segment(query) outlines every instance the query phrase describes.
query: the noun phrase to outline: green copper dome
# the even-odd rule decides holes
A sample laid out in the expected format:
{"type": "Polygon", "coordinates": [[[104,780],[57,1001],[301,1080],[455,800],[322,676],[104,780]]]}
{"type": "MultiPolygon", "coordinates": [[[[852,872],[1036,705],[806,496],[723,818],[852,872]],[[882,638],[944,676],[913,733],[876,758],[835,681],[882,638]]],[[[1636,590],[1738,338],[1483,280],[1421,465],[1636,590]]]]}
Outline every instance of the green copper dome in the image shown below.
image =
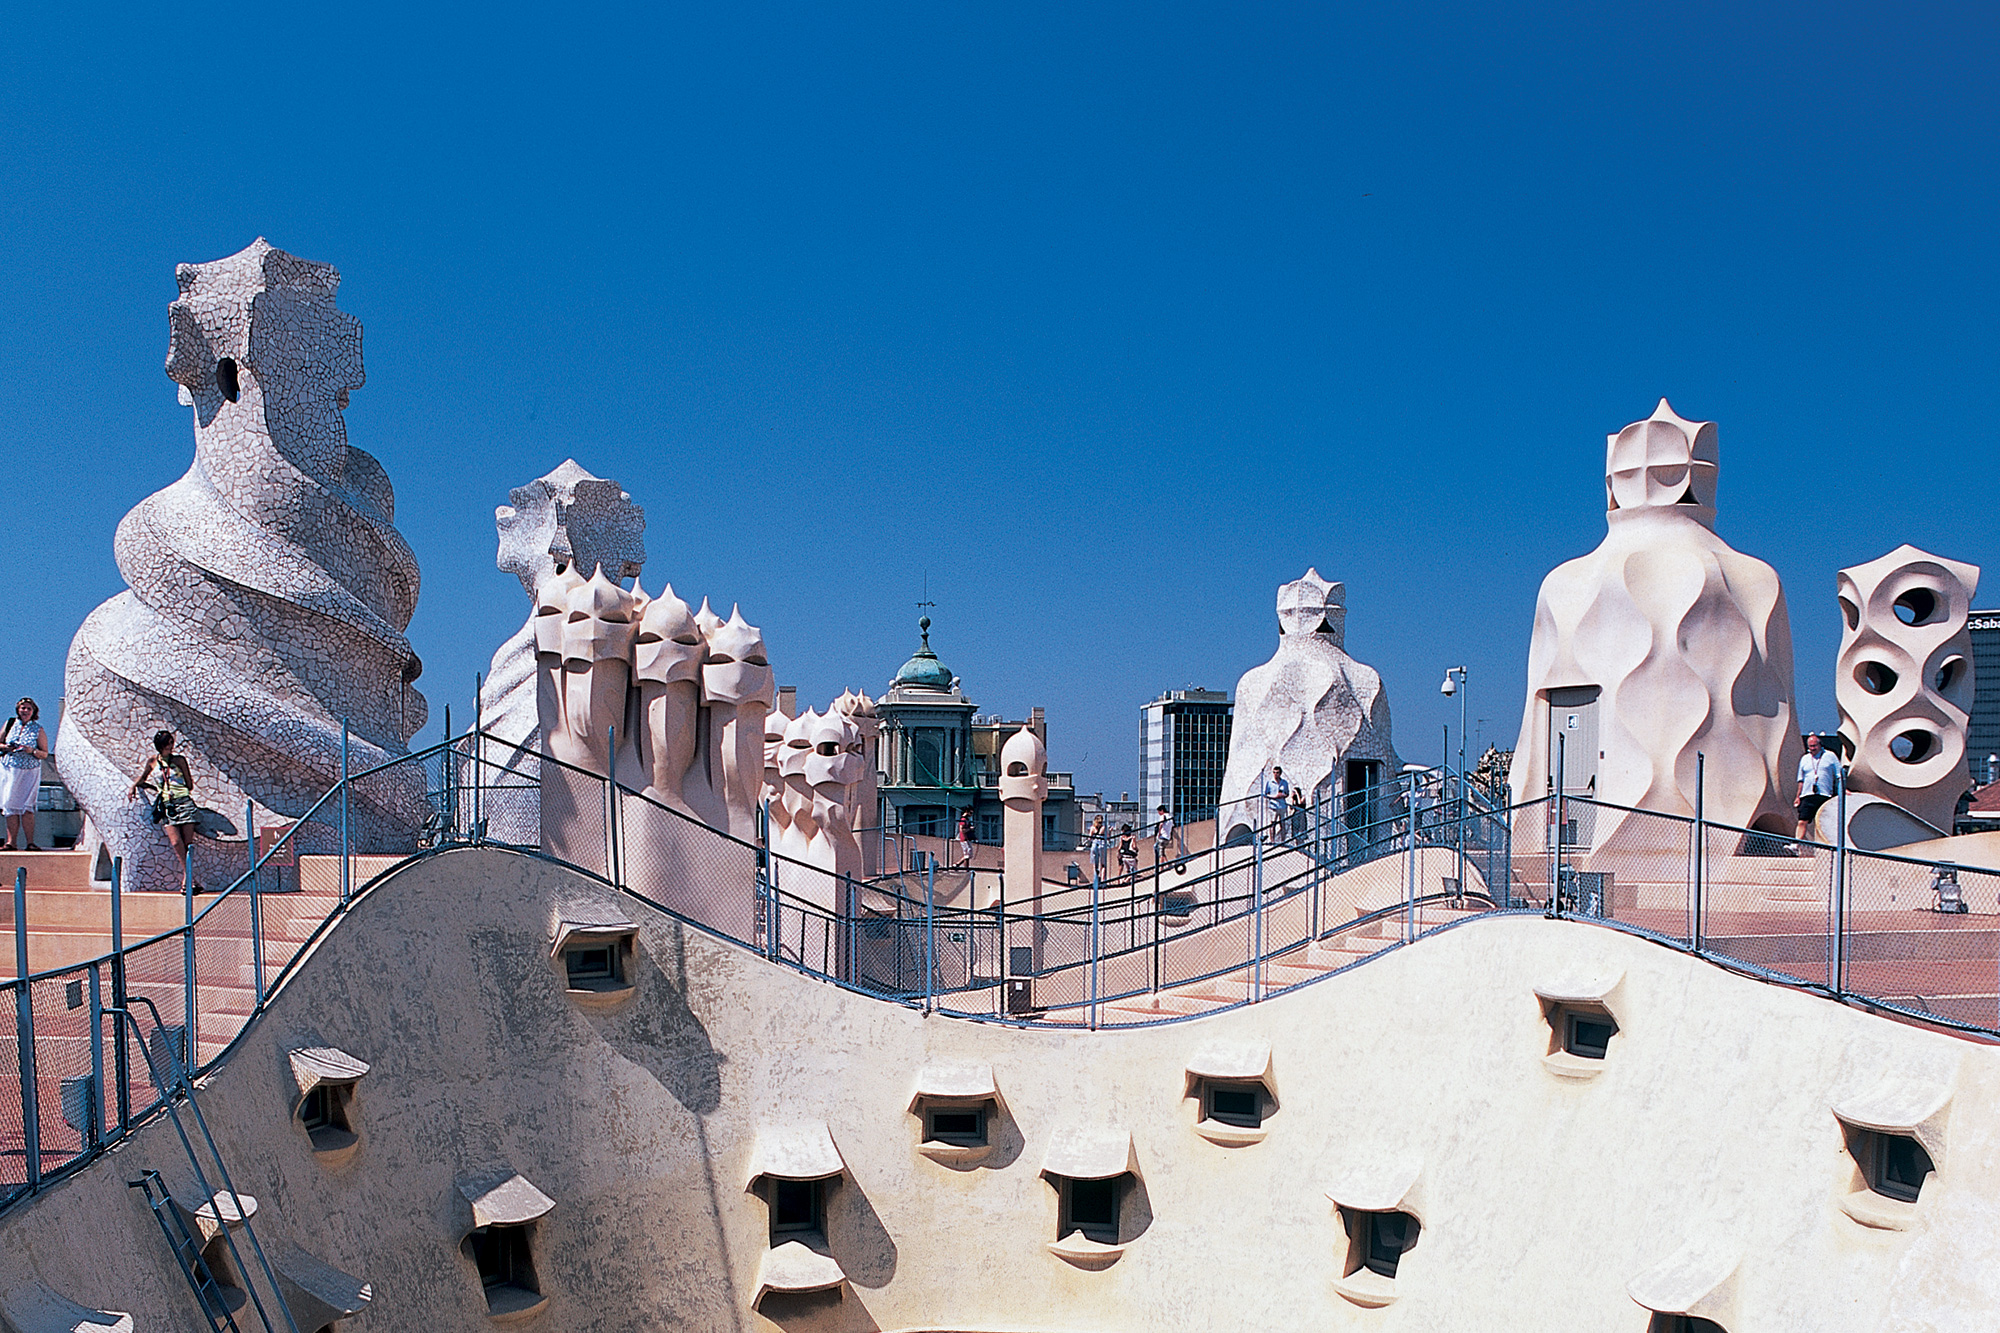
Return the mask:
{"type": "Polygon", "coordinates": [[[949,690],[953,679],[953,674],[937,657],[928,644],[928,633],[931,623],[929,616],[920,618],[919,625],[922,641],[920,648],[897,672],[891,683],[891,688],[908,687],[949,690]]]}

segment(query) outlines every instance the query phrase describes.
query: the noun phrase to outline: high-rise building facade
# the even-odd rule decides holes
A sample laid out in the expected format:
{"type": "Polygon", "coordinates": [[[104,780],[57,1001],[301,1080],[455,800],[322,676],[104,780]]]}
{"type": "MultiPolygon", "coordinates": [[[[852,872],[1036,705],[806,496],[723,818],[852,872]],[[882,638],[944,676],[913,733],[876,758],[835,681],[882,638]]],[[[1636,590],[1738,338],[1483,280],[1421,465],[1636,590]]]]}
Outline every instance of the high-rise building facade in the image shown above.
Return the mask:
{"type": "Polygon", "coordinates": [[[1161,804],[1167,806],[1177,821],[1203,820],[1215,816],[1228,756],[1233,708],[1227,692],[1192,688],[1168,691],[1142,707],[1141,740],[1140,809],[1142,818],[1150,824],[1161,804]]]}
{"type": "Polygon", "coordinates": [[[1967,624],[1972,638],[1975,693],[1967,737],[1967,757],[1972,781],[1983,785],[2000,779],[2000,762],[1995,762],[1995,756],[2000,756],[2000,610],[1972,610],[1967,624]]]}

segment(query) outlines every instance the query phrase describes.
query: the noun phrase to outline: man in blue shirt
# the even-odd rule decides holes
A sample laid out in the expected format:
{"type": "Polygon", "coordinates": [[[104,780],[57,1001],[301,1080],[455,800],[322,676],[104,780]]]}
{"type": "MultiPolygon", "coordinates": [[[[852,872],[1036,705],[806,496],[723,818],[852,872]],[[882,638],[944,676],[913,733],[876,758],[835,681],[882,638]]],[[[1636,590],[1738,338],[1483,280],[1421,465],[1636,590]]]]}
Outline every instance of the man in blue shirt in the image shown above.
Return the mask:
{"type": "Polygon", "coordinates": [[[1798,765],[1797,829],[1796,838],[1802,842],[1811,838],[1817,813],[1837,792],[1840,779],[1839,761],[1834,754],[1823,749],[1820,737],[1816,734],[1805,737],[1807,751],[1798,765]]]}
{"type": "Polygon", "coordinates": [[[1273,763],[1269,776],[1263,783],[1261,793],[1266,800],[1271,820],[1271,833],[1274,838],[1281,837],[1283,833],[1284,823],[1289,807],[1290,783],[1284,776],[1280,765],[1273,763]]]}

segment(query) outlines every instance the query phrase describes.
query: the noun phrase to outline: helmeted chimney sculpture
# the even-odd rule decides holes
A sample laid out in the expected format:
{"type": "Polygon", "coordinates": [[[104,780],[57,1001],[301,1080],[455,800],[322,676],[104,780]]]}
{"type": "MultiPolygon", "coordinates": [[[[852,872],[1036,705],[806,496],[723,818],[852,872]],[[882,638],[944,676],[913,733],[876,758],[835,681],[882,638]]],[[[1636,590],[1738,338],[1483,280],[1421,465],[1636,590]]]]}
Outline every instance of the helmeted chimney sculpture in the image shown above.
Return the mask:
{"type": "MultiPolygon", "coordinates": [[[[1788,836],[1793,829],[1792,785],[1801,746],[1794,710],[1792,645],[1784,592],[1772,567],[1733,549],[1714,532],[1719,461],[1716,423],[1684,420],[1662,399],[1653,415],[1607,437],[1607,536],[1593,553],[1564,563],[1545,578],[1539,594],[1529,655],[1527,701],[1509,780],[1515,802],[1536,801],[1553,791],[1558,734],[1562,736],[1566,792],[1620,806],[1685,815],[1694,813],[1698,751],[1706,754],[1705,812],[1709,820],[1788,836]]],[[[1628,845],[1650,851],[1660,831],[1615,809],[1578,806],[1576,842],[1586,850],[1628,845]]],[[[1540,826],[1516,829],[1517,846],[1537,846],[1544,834],[1540,826]]]]}
{"type": "MultiPolygon", "coordinates": [[[[1975,685],[1969,616],[1980,572],[1977,566],[1934,556],[1907,544],[1872,562],[1839,571],[1836,590],[1844,621],[1834,687],[1841,716],[1841,749],[1850,760],[1848,831],[1850,843],[1871,851],[1951,834],[1958,800],[1970,785],[1966,742],[1975,685]]],[[[1833,802],[1821,811],[1822,836],[1837,830],[1833,802]]]]}
{"type": "Polygon", "coordinates": [[[1258,797],[1273,763],[1281,765],[1288,780],[1312,796],[1341,780],[1337,770],[1344,759],[1375,761],[1378,776],[1393,775],[1401,767],[1392,743],[1389,704],[1378,672],[1350,657],[1344,649],[1345,588],[1308,569],[1303,577],[1280,586],[1276,600],[1281,639],[1269,662],[1250,670],[1238,681],[1228,756],[1220,792],[1218,826],[1224,840],[1270,819],[1258,797]]]}
{"type": "Polygon", "coordinates": [[[541,582],[559,569],[605,569],[614,581],[639,577],[645,560],[644,512],[616,482],[592,476],[571,458],[543,477],[510,491],[510,503],[495,510],[499,569],[517,576],[530,600],[530,611],[521,628],[496,650],[480,692],[480,726],[489,739],[479,780],[485,791],[482,809],[489,837],[501,842],[531,844],[540,842],[539,805],[532,788],[539,779],[540,717],[538,690],[535,593],[541,582]]]}
{"type": "MultiPolygon", "coordinates": [[[[417,561],[394,525],[394,490],[377,460],[348,442],[342,411],[364,380],[360,323],[335,305],[340,275],[332,266],[296,258],[261,239],[227,259],[177,267],[166,371],[194,416],[195,455],[186,475],[136,506],[119,525],[113,550],[129,588],[91,613],[74,638],[65,672],[66,713],[56,749],[59,769],[108,853],[124,857],[127,888],[177,887],[180,863],[128,788],[160,728],[176,732],[210,831],[235,831],[247,799],[274,817],[297,818],[339,778],[343,721],[350,730],[350,765],[360,771],[402,754],[428,714],[424,697],[412,687],[422,668],[404,633],[420,592],[417,561]]],[[[354,788],[348,806],[354,845],[368,851],[409,851],[426,813],[422,775],[393,770],[354,788]]],[[[197,838],[195,878],[211,884],[241,874],[244,853],[197,838]]],[[[315,825],[301,831],[299,851],[327,851],[328,829],[315,825]]]]}

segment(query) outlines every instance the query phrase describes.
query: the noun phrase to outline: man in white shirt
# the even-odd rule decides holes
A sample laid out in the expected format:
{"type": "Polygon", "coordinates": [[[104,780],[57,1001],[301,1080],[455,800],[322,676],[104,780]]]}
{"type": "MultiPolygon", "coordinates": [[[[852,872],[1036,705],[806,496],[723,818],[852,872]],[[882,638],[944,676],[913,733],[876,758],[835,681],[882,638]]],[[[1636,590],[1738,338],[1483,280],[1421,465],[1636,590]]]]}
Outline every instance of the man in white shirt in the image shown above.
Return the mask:
{"type": "Polygon", "coordinates": [[[1284,820],[1288,812],[1291,784],[1284,776],[1281,766],[1274,763],[1262,785],[1262,794],[1267,804],[1269,813],[1271,834],[1274,838],[1282,836],[1284,820]]]}
{"type": "Polygon", "coordinates": [[[1839,762],[1834,754],[1823,749],[1820,737],[1815,734],[1805,738],[1807,752],[1801,759],[1798,769],[1797,825],[1796,838],[1802,842],[1811,838],[1818,811],[1837,793],[1840,776],[1839,762]]]}

